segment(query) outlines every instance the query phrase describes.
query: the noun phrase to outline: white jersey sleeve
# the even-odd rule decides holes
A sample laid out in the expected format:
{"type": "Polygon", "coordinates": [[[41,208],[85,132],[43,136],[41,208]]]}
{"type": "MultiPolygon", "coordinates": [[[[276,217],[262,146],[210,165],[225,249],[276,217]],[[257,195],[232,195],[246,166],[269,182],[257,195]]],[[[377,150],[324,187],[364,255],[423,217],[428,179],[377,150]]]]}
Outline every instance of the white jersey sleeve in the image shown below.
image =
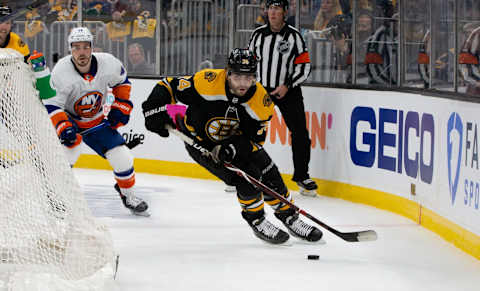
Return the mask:
{"type": "Polygon", "coordinates": [[[61,59],[52,70],[51,79],[52,86],[57,92],[57,96],[45,100],[45,104],[49,113],[59,109],[64,110],[77,124],[81,128],[90,128],[102,122],[105,117],[103,114],[103,105],[105,104],[108,93],[108,89],[116,86],[123,85],[131,86],[127,77],[127,73],[120,61],[112,55],[107,53],[92,53],[92,69],[90,73],[82,74],[76,70],[70,55],[61,59]]]}

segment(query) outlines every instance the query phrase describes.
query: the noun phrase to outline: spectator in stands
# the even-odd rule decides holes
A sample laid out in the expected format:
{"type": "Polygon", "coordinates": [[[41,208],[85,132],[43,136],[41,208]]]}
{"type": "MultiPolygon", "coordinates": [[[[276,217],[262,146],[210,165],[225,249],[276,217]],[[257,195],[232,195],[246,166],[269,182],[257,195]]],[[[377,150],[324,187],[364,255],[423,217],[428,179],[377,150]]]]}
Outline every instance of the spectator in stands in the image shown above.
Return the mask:
{"type": "MultiPolygon", "coordinates": [[[[11,31],[12,27],[12,20],[8,20],[0,23],[0,48],[10,48],[16,50],[24,56],[25,61],[27,61],[30,55],[30,51],[28,45],[21,39],[19,35],[11,31]]],[[[0,16],[7,16],[11,14],[13,10],[8,6],[0,6],[0,16]]]]}
{"type": "Polygon", "coordinates": [[[142,9],[142,2],[139,0],[128,0],[128,5],[126,10],[125,19],[127,19],[132,21],[145,9],[142,9]]]}
{"type": "Polygon", "coordinates": [[[383,13],[384,22],[367,41],[367,51],[365,59],[366,68],[370,84],[379,85],[393,86],[397,85],[398,73],[398,14],[393,15],[394,9],[392,2],[392,0],[381,0],[380,5],[382,9],[383,13]]]}
{"type": "Polygon", "coordinates": [[[138,43],[133,43],[128,46],[128,55],[129,65],[128,70],[130,73],[143,74],[154,74],[154,68],[153,64],[146,61],[144,49],[142,45],[138,43]]]}
{"type": "Polygon", "coordinates": [[[479,69],[480,43],[480,27],[475,28],[466,40],[461,49],[459,57],[460,73],[462,74],[463,78],[467,85],[466,93],[472,95],[476,96],[480,96],[480,74],[478,73],[479,69]]]}
{"type": "MultiPolygon", "coordinates": [[[[40,20],[40,16],[35,10],[26,14],[26,19],[24,36],[27,38],[33,38],[37,36],[37,35],[45,30],[48,34],[48,30],[44,22],[40,20]]],[[[36,48],[37,50],[40,48],[36,48]]]]}
{"type": "Polygon", "coordinates": [[[126,13],[127,8],[128,10],[128,6],[124,1],[118,0],[107,0],[109,3],[111,8],[111,12],[112,14],[116,11],[120,12],[121,13],[126,13]]]}
{"type": "Polygon", "coordinates": [[[263,0],[260,5],[259,13],[255,21],[255,28],[259,27],[266,24],[268,20],[267,19],[267,11],[265,8],[265,3],[263,0]]]}
{"type": "Polygon", "coordinates": [[[313,29],[316,30],[323,30],[328,27],[327,26],[330,21],[338,14],[342,14],[341,4],[340,6],[339,0],[322,0],[322,2],[319,10],[315,18],[314,23],[313,29]]]}
{"type": "Polygon", "coordinates": [[[287,24],[292,26],[295,27],[295,21],[296,9],[297,1],[295,0],[290,0],[289,14],[286,20],[286,22],[287,24]]]}
{"type": "Polygon", "coordinates": [[[361,10],[365,9],[366,10],[373,11],[373,7],[372,0],[359,0],[357,5],[357,9],[361,10]]]}
{"type": "Polygon", "coordinates": [[[123,16],[125,13],[125,9],[123,12],[117,11],[113,12],[112,17],[112,21],[108,23],[107,23],[106,27],[108,36],[112,41],[123,42],[125,41],[126,36],[130,35],[131,31],[131,22],[124,22],[123,20],[123,16]]]}
{"type": "Polygon", "coordinates": [[[95,20],[100,18],[110,16],[111,18],[111,4],[106,0],[97,0],[99,1],[95,1],[89,2],[86,6],[85,4],[86,8],[84,14],[86,18],[95,20]]]}
{"type": "Polygon", "coordinates": [[[155,45],[155,32],[157,23],[155,18],[151,14],[149,10],[145,10],[140,13],[133,22],[132,34],[131,37],[133,41],[141,44],[145,48],[146,54],[151,58],[153,58],[155,45]]]}
{"type": "Polygon", "coordinates": [[[368,39],[374,33],[373,26],[373,19],[374,17],[371,10],[363,9],[358,12],[357,21],[357,40],[358,46],[356,52],[356,73],[357,75],[356,80],[358,84],[368,84],[368,75],[366,69],[365,60],[367,52],[368,39]]]}
{"type": "Polygon", "coordinates": [[[52,16],[56,16],[56,20],[59,21],[72,21],[77,14],[78,7],[77,5],[77,1],[75,0],[69,0],[71,1],[63,0],[58,0],[56,1],[52,1],[52,5],[49,14],[52,14],[52,16]]]}
{"type": "Polygon", "coordinates": [[[327,26],[327,29],[330,29],[327,35],[334,45],[334,56],[333,67],[331,68],[333,80],[330,81],[337,83],[351,83],[352,69],[352,58],[351,54],[352,50],[351,44],[352,26],[352,20],[350,15],[338,14],[331,20],[327,26]]]}

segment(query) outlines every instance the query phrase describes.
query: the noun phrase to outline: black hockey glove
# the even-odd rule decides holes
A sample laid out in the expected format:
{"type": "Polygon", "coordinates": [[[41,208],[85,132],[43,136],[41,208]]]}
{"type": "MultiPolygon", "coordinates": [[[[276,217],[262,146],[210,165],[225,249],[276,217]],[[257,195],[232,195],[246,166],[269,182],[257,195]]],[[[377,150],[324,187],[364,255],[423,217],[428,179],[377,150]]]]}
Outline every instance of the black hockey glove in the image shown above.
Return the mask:
{"type": "Polygon", "coordinates": [[[127,124],[130,118],[130,114],[133,108],[133,104],[130,100],[126,100],[118,98],[115,98],[115,101],[112,103],[110,111],[107,117],[111,127],[114,129],[116,129],[127,124]]]}
{"type": "Polygon", "coordinates": [[[217,163],[222,163],[226,162],[227,163],[231,163],[235,157],[237,153],[237,151],[234,145],[235,144],[227,144],[223,145],[217,145],[213,148],[212,152],[212,156],[213,160],[217,163]]]}
{"type": "Polygon", "coordinates": [[[170,125],[174,127],[174,123],[168,114],[166,110],[166,105],[159,100],[154,100],[150,99],[143,102],[142,105],[143,112],[145,119],[145,126],[148,130],[156,133],[163,137],[168,137],[170,132],[166,129],[166,125],[170,125]]]}
{"type": "Polygon", "coordinates": [[[76,129],[74,125],[69,121],[61,122],[58,127],[57,125],[57,130],[61,143],[66,146],[70,148],[76,147],[76,146],[80,144],[82,140],[82,135],[78,134],[76,129]]]}

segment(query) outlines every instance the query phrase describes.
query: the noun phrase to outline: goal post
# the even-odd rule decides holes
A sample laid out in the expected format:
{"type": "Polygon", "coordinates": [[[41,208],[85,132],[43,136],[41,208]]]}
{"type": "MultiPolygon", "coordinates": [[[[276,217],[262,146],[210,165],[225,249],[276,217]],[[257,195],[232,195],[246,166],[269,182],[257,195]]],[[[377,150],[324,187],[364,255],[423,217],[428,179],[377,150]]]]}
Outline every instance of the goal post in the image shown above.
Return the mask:
{"type": "Polygon", "coordinates": [[[41,286],[47,284],[47,290],[105,290],[102,286],[113,277],[114,248],[109,230],[95,220],[86,202],[83,192],[74,175],[45,108],[41,102],[34,86],[35,80],[33,73],[21,54],[11,49],[0,49],[0,290],[43,290],[41,286]],[[85,289],[84,283],[91,289],[85,289]]]}

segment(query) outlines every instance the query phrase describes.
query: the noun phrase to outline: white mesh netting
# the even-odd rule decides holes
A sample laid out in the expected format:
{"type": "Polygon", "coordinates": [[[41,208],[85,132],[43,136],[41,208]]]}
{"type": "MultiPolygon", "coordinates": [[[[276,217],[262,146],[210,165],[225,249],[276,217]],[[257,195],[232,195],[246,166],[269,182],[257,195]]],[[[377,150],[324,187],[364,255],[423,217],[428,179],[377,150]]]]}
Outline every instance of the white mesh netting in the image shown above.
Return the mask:
{"type": "Polygon", "coordinates": [[[96,223],[88,207],[82,191],[72,172],[48,115],[36,92],[33,73],[20,54],[10,49],[0,49],[0,291],[7,290],[104,290],[103,282],[106,276],[112,278],[113,246],[110,234],[107,228],[96,223]]]}

